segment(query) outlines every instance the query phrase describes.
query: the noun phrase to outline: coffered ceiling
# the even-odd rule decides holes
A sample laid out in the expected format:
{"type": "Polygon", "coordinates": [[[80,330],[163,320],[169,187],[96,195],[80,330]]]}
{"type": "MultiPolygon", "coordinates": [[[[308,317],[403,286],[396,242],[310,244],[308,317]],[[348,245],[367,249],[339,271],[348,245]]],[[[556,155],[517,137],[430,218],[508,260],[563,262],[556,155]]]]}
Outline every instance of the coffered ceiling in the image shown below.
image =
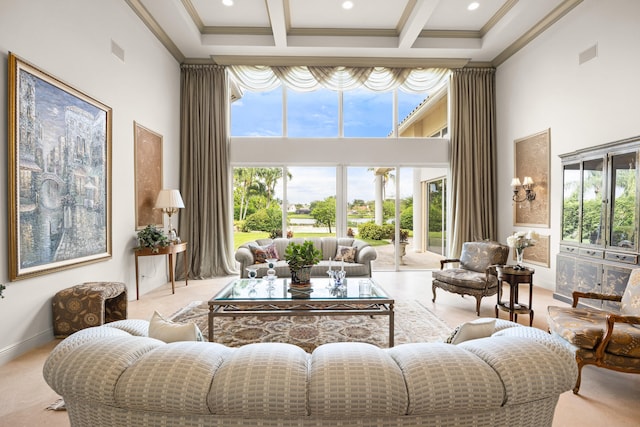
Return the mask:
{"type": "Polygon", "coordinates": [[[355,65],[460,67],[466,65],[497,66],[583,1],[580,0],[351,0],[352,8],[343,8],[344,0],[125,0],[180,63],[204,63],[267,65],[355,65]],[[476,10],[468,10],[469,3],[478,3],[476,10]]]}

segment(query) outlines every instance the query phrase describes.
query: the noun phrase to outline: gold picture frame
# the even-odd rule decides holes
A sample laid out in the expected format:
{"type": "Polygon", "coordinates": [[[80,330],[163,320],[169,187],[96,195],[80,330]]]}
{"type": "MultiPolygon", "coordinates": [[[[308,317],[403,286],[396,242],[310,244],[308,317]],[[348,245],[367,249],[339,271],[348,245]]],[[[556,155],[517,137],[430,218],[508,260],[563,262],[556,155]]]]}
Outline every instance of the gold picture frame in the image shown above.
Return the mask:
{"type": "Polygon", "coordinates": [[[151,224],[157,227],[163,227],[163,214],[161,210],[154,208],[156,199],[163,186],[163,136],[145,127],[134,121],[134,146],[135,178],[135,208],[136,230],[140,230],[151,224]]]}
{"type": "Polygon", "coordinates": [[[550,228],[550,200],[549,196],[550,182],[550,128],[540,132],[514,141],[514,176],[522,180],[526,176],[531,177],[534,183],[533,190],[536,194],[535,199],[530,201],[513,202],[513,225],[518,226],[550,228]]]}
{"type": "Polygon", "coordinates": [[[8,58],[8,172],[9,277],[14,281],[109,259],[112,255],[111,218],[111,184],[112,112],[111,108],[30,64],[10,52],[8,58]]]}

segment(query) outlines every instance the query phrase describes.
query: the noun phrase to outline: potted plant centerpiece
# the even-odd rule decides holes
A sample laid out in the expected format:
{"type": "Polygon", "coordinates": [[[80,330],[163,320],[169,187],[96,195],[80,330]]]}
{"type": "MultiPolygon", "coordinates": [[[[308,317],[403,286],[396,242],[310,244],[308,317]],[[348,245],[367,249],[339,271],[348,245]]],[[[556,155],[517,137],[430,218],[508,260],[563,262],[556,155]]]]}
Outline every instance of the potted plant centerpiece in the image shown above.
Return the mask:
{"type": "Polygon", "coordinates": [[[148,226],[141,230],[137,234],[139,248],[150,248],[152,252],[157,253],[160,248],[168,246],[170,243],[168,238],[162,231],[158,229],[153,225],[149,224],[148,226]]]}
{"type": "Polygon", "coordinates": [[[308,240],[300,244],[292,242],[286,248],[284,258],[288,263],[292,279],[292,287],[310,287],[310,275],[312,266],[318,263],[321,259],[321,251],[315,248],[312,241],[308,240]]]}

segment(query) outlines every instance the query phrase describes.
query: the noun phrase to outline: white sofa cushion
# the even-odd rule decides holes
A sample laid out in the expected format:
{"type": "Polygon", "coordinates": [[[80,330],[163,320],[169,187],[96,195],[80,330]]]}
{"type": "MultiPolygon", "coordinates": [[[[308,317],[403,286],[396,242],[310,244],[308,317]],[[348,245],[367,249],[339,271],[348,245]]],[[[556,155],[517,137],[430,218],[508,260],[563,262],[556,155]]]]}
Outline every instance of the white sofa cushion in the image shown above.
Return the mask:
{"type": "Polygon", "coordinates": [[[235,415],[242,414],[252,418],[287,417],[301,417],[307,415],[307,397],[306,393],[309,355],[299,347],[290,344],[278,343],[248,344],[235,350],[218,369],[214,376],[208,401],[212,413],[223,415],[235,415]]]}
{"type": "Polygon", "coordinates": [[[148,336],[162,341],[168,343],[179,341],[204,341],[203,335],[198,327],[195,323],[176,323],[166,319],[155,310],[149,322],[148,336]]]}
{"type": "Polygon", "coordinates": [[[492,318],[482,318],[463,323],[454,329],[453,333],[447,338],[446,342],[452,344],[458,344],[470,340],[488,337],[494,334],[496,319],[492,318]]]}

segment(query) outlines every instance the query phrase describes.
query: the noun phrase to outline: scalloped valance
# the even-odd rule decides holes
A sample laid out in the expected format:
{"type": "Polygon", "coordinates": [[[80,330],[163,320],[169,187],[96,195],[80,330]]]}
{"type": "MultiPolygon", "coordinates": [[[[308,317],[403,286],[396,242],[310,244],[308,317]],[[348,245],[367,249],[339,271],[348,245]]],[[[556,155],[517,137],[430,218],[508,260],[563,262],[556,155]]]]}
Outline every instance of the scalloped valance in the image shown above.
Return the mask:
{"type": "Polygon", "coordinates": [[[406,92],[416,93],[433,91],[446,83],[451,70],[442,68],[399,68],[377,67],[311,66],[256,66],[234,65],[229,67],[232,77],[240,87],[253,91],[267,91],[272,90],[282,85],[297,91],[312,91],[322,87],[332,90],[348,90],[363,87],[373,91],[385,92],[398,88],[406,92]]]}

